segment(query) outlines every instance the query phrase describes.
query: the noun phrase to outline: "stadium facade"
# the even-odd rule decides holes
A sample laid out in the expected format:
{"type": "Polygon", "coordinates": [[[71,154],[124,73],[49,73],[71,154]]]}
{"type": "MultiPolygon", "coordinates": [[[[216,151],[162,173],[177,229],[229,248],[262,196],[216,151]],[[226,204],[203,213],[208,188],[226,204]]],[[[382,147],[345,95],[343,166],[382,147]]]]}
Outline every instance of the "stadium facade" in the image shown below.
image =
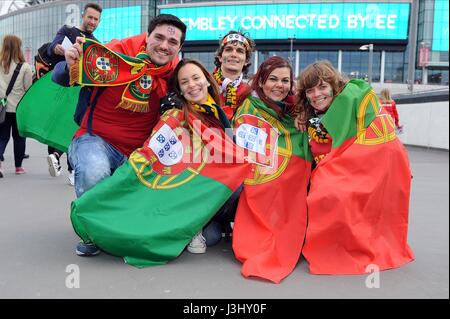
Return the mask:
{"type": "MultiPolygon", "coordinates": [[[[415,83],[448,85],[449,49],[448,23],[449,17],[449,0],[424,0],[316,1],[312,0],[296,1],[259,1],[143,0],[98,0],[104,9],[100,25],[94,35],[103,42],[145,32],[150,19],[158,13],[171,13],[181,18],[188,25],[187,40],[182,50],[182,56],[200,59],[211,72],[214,67],[214,53],[217,48],[219,39],[231,29],[247,32],[255,41],[257,50],[254,54],[250,74],[270,55],[279,55],[289,59],[297,76],[305,66],[319,59],[327,59],[349,77],[372,77],[373,82],[394,83],[415,83]],[[373,60],[373,68],[369,71],[369,60],[373,60]],[[414,62],[414,69],[409,69],[410,60],[414,62]]],[[[79,25],[83,8],[88,1],[63,1],[42,3],[22,8],[0,16],[0,37],[11,32],[22,38],[26,59],[31,62],[40,45],[51,40],[62,25],[79,25]]]]}

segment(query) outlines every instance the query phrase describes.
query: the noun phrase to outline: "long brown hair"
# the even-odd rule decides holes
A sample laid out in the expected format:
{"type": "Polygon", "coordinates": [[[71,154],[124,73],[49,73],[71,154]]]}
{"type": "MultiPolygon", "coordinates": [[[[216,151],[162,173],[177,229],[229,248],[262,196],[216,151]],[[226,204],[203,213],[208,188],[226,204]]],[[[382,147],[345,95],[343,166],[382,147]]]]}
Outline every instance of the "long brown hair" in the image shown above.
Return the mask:
{"type": "Polygon", "coordinates": [[[183,108],[185,115],[185,119],[187,119],[188,113],[196,113],[198,118],[202,121],[213,127],[219,127],[224,128],[223,124],[219,120],[212,116],[208,116],[204,114],[197,112],[190,104],[185,98],[182,93],[180,87],[178,80],[178,74],[181,68],[189,64],[193,64],[200,68],[207,80],[210,85],[208,88],[208,92],[215,102],[219,108],[221,106],[221,102],[220,97],[219,88],[217,83],[213,77],[199,61],[193,59],[189,59],[185,58],[185,59],[180,60],[178,64],[173,73],[172,77],[170,81],[170,90],[176,93],[176,94],[183,102],[183,108]]]}
{"type": "Polygon", "coordinates": [[[20,38],[14,35],[4,35],[0,56],[0,65],[2,69],[5,73],[9,73],[11,62],[19,63],[24,63],[25,59],[23,53],[21,49],[22,42],[20,38]]]}
{"type": "Polygon", "coordinates": [[[391,95],[389,89],[385,88],[383,88],[380,93],[381,95],[381,99],[388,102],[392,101],[391,95]]]}
{"type": "Polygon", "coordinates": [[[261,64],[257,72],[252,79],[251,86],[251,90],[256,92],[258,96],[267,106],[271,108],[281,117],[283,117],[288,109],[290,109],[288,104],[286,109],[284,110],[275,102],[266,96],[263,91],[261,85],[265,84],[269,76],[275,69],[282,68],[288,68],[290,71],[290,89],[288,94],[282,102],[287,102],[287,101],[292,93],[293,84],[294,80],[293,75],[293,71],[291,66],[287,60],[279,56],[271,56],[261,64]]]}
{"type": "Polygon", "coordinates": [[[332,66],[331,62],[325,60],[321,60],[307,66],[298,78],[296,98],[296,113],[301,115],[300,116],[301,121],[305,122],[312,117],[314,117],[314,109],[309,103],[306,97],[306,90],[307,90],[323,82],[326,82],[330,84],[332,88],[334,97],[338,95],[343,89],[348,81],[332,66]]]}

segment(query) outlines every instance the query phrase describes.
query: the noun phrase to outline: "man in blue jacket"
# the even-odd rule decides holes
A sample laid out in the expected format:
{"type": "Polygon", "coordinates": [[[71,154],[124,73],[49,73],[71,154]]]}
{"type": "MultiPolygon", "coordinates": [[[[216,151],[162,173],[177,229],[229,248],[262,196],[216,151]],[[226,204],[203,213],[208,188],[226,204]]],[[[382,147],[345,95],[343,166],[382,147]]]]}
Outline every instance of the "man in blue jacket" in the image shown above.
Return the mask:
{"type": "MultiPolygon", "coordinates": [[[[48,47],[46,52],[48,57],[52,62],[53,66],[57,63],[65,60],[64,53],[65,55],[65,50],[62,44],[66,36],[72,44],[76,42],[76,37],[85,37],[90,39],[97,40],[93,34],[99,24],[102,10],[101,6],[95,3],[86,3],[82,16],[82,23],[80,27],[70,27],[66,25],[60,28],[52,42],[48,47]]],[[[61,174],[60,158],[63,152],[54,148],[49,145],[47,159],[49,167],[49,172],[51,176],[55,177],[61,174]]],[[[68,176],[69,182],[73,187],[74,183],[74,177],[73,170],[68,160],[67,162],[69,174],[68,176]]],[[[88,94],[88,92],[84,92],[84,95],[88,94]]]]}

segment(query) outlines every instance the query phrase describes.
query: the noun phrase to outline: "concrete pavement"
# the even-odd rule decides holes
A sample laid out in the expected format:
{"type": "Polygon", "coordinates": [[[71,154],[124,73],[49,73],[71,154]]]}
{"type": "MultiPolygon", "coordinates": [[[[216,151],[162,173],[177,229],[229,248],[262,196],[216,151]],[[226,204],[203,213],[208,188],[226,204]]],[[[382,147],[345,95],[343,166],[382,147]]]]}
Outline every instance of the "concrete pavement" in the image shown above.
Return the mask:
{"type": "Polygon", "coordinates": [[[234,259],[230,244],[225,243],[209,248],[205,255],[193,255],[186,252],[168,265],[138,269],[123,263],[122,259],[105,254],[90,258],[82,258],[75,255],[74,249],[78,239],[72,228],[69,217],[69,204],[75,198],[73,187],[69,186],[65,176],[53,178],[47,173],[46,146],[28,138],[26,151],[32,157],[23,161],[27,174],[19,176],[13,174],[12,140],[9,144],[5,154],[6,160],[4,164],[5,178],[0,180],[0,298],[161,298],[165,299],[182,298],[223,298],[230,299],[253,298],[257,299],[346,298],[449,298],[449,152],[408,146],[414,176],[411,200],[409,242],[416,256],[416,260],[398,269],[380,272],[380,288],[366,288],[366,276],[319,276],[309,274],[305,260],[301,260],[292,274],[278,285],[254,279],[246,279],[240,275],[240,263],[234,259]],[[77,284],[74,275],[79,271],[79,288],[67,288],[77,284]]]}

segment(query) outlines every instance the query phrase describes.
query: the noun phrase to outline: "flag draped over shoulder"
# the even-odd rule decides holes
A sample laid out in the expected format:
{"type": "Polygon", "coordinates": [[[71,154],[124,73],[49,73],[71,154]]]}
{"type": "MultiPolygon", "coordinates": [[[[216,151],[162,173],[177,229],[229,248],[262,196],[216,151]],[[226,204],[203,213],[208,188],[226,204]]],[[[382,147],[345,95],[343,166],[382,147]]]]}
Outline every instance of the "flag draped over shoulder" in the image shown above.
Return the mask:
{"type": "Polygon", "coordinates": [[[407,153],[404,147],[395,135],[392,119],[380,109],[378,99],[369,85],[361,80],[351,80],[336,98],[322,119],[322,123],[332,138],[332,150],[319,163],[312,174],[310,191],[308,197],[308,228],[303,253],[310,265],[310,271],[314,274],[363,274],[377,269],[382,270],[401,266],[415,258],[407,242],[408,215],[411,175],[407,153]]]}
{"type": "Polygon", "coordinates": [[[66,151],[78,126],[73,119],[81,87],[63,87],[53,82],[51,78],[52,74],[48,72],[31,86],[19,103],[17,110],[17,118],[19,134],[24,137],[30,137],[35,139],[42,143],[49,145],[59,150],[66,151]]]}
{"type": "Polygon", "coordinates": [[[155,127],[151,136],[145,143],[143,147],[133,152],[128,161],[116,170],[114,174],[101,182],[72,203],[71,221],[76,232],[84,241],[89,241],[108,253],[123,257],[126,262],[137,267],[164,264],[178,256],[196,233],[206,224],[232,194],[242,183],[250,168],[250,164],[244,162],[231,139],[225,136],[224,132],[217,134],[208,129],[191,114],[188,120],[190,131],[184,129],[184,112],[174,109],[166,112],[155,127]]]}
{"type": "Polygon", "coordinates": [[[306,197],[311,168],[311,157],[308,147],[307,134],[295,130],[293,119],[287,116],[281,120],[276,112],[269,108],[259,99],[255,97],[248,97],[236,112],[233,125],[236,129],[236,139],[238,144],[250,151],[248,155],[249,159],[254,162],[252,171],[245,181],[244,189],[240,196],[233,231],[233,248],[236,258],[243,263],[241,273],[246,277],[254,276],[262,278],[278,283],[292,272],[299,259],[306,231],[307,220],[306,197]]]}

